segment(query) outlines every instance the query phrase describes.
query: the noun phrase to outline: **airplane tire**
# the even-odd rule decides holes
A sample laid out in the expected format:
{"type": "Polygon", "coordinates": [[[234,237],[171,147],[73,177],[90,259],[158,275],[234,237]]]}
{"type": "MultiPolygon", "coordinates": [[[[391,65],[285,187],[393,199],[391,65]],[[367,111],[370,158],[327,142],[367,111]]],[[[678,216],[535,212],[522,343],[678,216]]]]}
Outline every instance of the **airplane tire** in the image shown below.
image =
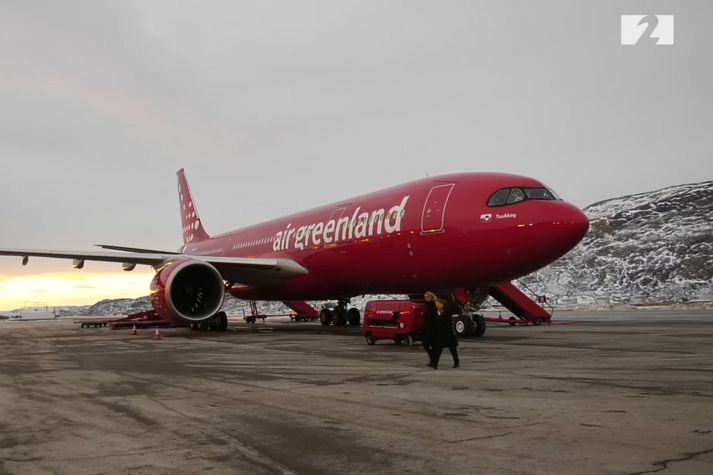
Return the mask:
{"type": "Polygon", "coordinates": [[[400,344],[403,346],[407,346],[408,347],[412,346],[413,342],[413,339],[411,335],[403,335],[400,340],[400,344]]]}
{"type": "Polygon", "coordinates": [[[217,326],[217,330],[220,331],[226,331],[228,327],[228,320],[227,315],[226,313],[221,311],[217,315],[218,321],[217,326]]]}
{"type": "Polygon", "coordinates": [[[370,333],[368,333],[365,338],[368,345],[374,345],[376,341],[375,337],[370,333]]]}
{"type": "Polygon", "coordinates": [[[347,312],[346,308],[338,307],[336,308],[335,308],[333,321],[335,326],[345,326],[347,322],[347,312]]]}
{"type": "Polygon", "coordinates": [[[326,308],[320,310],[319,317],[320,315],[320,321],[323,326],[327,326],[331,324],[333,319],[333,315],[331,310],[326,308]]]}
{"type": "Polygon", "coordinates": [[[472,321],[474,325],[474,329],[472,335],[472,336],[477,337],[482,337],[486,330],[486,322],[482,315],[476,315],[478,314],[472,316],[472,321]]]}
{"type": "Polygon", "coordinates": [[[357,327],[360,325],[361,317],[360,313],[358,309],[354,307],[353,307],[348,310],[347,315],[347,319],[349,323],[349,325],[357,327]]]}
{"type": "Polygon", "coordinates": [[[472,336],[474,328],[474,323],[472,319],[467,315],[460,315],[455,318],[454,323],[454,329],[457,337],[462,338],[472,336]]]}

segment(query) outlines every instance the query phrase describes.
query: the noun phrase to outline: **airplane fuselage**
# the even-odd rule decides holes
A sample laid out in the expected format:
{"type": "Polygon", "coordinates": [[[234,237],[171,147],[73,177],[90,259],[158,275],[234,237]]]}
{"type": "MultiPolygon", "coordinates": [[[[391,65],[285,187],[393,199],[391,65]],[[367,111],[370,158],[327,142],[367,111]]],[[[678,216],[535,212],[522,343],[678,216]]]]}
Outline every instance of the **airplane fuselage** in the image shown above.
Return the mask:
{"type": "Polygon", "coordinates": [[[193,241],[189,228],[184,254],[208,256],[290,258],[309,270],[309,274],[292,278],[268,287],[246,287],[236,283],[229,290],[237,298],[264,300],[310,300],[344,298],[367,293],[417,293],[429,289],[476,288],[510,280],[530,273],[558,259],[577,244],[588,230],[588,219],[578,208],[559,199],[528,199],[510,204],[489,205],[495,192],[502,189],[545,190],[545,186],[537,180],[521,176],[491,173],[463,173],[423,179],[198,241],[193,241]]]}

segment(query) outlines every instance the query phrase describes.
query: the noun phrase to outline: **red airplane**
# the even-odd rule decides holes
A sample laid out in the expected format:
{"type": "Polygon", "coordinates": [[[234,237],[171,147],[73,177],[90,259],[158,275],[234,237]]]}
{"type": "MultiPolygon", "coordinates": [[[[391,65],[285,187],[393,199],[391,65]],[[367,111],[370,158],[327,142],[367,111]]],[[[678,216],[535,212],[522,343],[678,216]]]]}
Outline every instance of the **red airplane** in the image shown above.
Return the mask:
{"type": "Polygon", "coordinates": [[[283,301],[296,312],[313,316],[316,312],[305,300],[337,300],[336,309],[321,312],[322,323],[359,324],[359,310],[347,308],[350,298],[364,294],[407,294],[415,299],[428,290],[451,294],[457,290],[479,303],[503,289],[511,281],[550,264],[577,245],[590,227],[587,216],[576,207],[564,201],[539,181],[522,176],[494,173],[465,173],[426,178],[216,236],[208,235],[198,214],[183,170],[178,171],[178,188],[184,245],[176,252],[103,245],[103,251],[57,251],[22,249],[0,249],[0,255],[21,256],[25,266],[30,256],[74,259],[74,268],[83,268],[85,260],[119,262],[127,272],[139,265],[151,265],[157,272],[151,284],[151,303],[162,318],[179,323],[197,323],[219,329],[227,328],[227,318],[221,310],[226,290],[238,299],[283,301]]]}

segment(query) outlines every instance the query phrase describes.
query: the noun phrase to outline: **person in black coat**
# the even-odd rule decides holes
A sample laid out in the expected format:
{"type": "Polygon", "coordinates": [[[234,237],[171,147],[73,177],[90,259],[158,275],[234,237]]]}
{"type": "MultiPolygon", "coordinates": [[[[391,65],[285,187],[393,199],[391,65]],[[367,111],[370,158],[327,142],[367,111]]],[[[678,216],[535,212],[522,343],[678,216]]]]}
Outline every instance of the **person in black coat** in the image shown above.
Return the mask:
{"type": "Polygon", "coordinates": [[[436,327],[436,318],[437,314],[436,303],[437,296],[431,292],[426,292],[424,296],[425,301],[424,306],[422,330],[422,344],[429,357],[429,361],[428,366],[434,367],[433,350],[434,346],[437,342],[436,327]]]}
{"type": "Polygon", "coordinates": [[[448,304],[448,302],[442,299],[437,299],[436,304],[437,312],[435,322],[435,326],[436,342],[432,350],[433,358],[433,363],[432,367],[436,370],[443,348],[448,347],[451,353],[453,360],[453,368],[459,368],[459,359],[457,351],[457,339],[453,329],[452,318],[454,314],[453,306],[448,304]]]}

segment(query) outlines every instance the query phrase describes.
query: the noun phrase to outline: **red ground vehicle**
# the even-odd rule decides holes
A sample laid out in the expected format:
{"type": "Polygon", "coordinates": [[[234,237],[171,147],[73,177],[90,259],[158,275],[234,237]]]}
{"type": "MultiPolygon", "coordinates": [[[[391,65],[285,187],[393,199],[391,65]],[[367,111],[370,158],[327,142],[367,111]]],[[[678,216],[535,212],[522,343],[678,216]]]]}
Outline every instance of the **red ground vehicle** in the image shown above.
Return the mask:
{"type": "Polygon", "coordinates": [[[391,339],[398,345],[411,346],[415,340],[420,340],[423,321],[423,303],[407,300],[381,300],[368,302],[365,308],[363,328],[364,335],[368,344],[373,345],[378,339],[391,339]]]}
{"type": "Polygon", "coordinates": [[[123,329],[129,329],[135,326],[137,328],[169,327],[174,326],[186,326],[185,324],[181,325],[171,321],[163,319],[155,310],[150,310],[129,315],[125,317],[105,320],[110,326],[112,330],[123,329]]]}

